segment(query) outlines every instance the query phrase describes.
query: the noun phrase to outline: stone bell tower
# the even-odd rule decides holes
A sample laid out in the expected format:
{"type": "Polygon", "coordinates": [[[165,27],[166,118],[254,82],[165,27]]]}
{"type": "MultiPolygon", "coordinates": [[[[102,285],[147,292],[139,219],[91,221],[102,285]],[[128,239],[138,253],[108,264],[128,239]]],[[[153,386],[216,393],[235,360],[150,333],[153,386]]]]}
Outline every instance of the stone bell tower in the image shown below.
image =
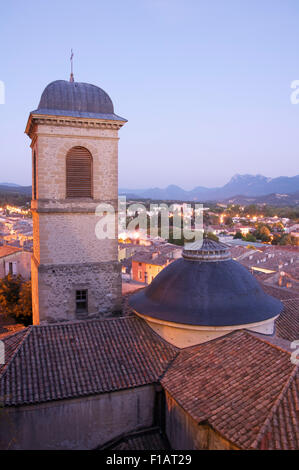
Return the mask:
{"type": "Polygon", "coordinates": [[[118,130],[125,124],[126,120],[114,114],[113,104],[107,93],[98,87],[90,84],[59,80],[51,83],[44,90],[37,110],[31,111],[25,132],[31,138],[32,158],[32,181],[33,251],[31,271],[32,277],[33,323],[82,319],[100,315],[109,315],[120,310],[121,300],[121,275],[118,261],[117,218],[118,194],[118,130]],[[96,225],[100,219],[95,213],[97,206],[101,203],[111,204],[116,212],[115,237],[100,239],[96,236],[96,225]]]}

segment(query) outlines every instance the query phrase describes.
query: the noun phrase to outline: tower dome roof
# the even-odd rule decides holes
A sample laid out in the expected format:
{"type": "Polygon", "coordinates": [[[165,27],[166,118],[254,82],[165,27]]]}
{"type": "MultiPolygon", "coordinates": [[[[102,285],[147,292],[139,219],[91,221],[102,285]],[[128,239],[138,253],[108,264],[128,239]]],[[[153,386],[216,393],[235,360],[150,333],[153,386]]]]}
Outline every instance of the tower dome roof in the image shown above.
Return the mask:
{"type": "Polygon", "coordinates": [[[231,255],[228,246],[222,243],[206,238],[202,240],[198,240],[193,243],[186,244],[182,254],[185,259],[193,260],[210,261],[217,261],[231,259],[231,255]]]}
{"type": "Polygon", "coordinates": [[[42,93],[39,105],[37,110],[33,111],[34,114],[61,115],[65,116],[82,117],[126,121],[126,120],[114,114],[114,109],[112,101],[108,94],[103,90],[97,86],[91,84],[61,80],[57,80],[49,84],[42,93]]]}
{"type": "Polygon", "coordinates": [[[183,251],[183,257],[171,263],[159,273],[148,287],[132,295],[129,302],[136,313],[159,320],[187,325],[210,326],[214,327],[242,325],[266,321],[277,316],[282,311],[282,303],[264,292],[259,283],[243,265],[231,259],[230,252],[226,245],[205,239],[202,244],[198,242],[187,245],[183,251]]]}

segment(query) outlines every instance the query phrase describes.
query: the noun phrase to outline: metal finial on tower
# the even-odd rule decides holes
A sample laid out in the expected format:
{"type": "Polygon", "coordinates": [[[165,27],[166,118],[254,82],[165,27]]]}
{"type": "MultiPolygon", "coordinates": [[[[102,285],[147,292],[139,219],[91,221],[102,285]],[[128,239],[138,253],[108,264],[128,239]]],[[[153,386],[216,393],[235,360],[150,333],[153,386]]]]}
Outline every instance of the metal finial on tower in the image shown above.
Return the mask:
{"type": "Polygon", "coordinates": [[[71,48],[71,55],[70,57],[71,67],[70,82],[74,82],[73,67],[73,59],[74,53],[73,55],[73,51],[71,48]]]}

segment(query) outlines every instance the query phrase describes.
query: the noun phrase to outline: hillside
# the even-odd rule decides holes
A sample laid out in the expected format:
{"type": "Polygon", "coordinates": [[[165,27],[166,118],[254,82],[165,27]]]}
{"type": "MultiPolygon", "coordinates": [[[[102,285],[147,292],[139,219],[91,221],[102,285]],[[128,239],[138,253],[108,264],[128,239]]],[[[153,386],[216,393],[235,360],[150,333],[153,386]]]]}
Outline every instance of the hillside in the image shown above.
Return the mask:
{"type": "Polygon", "coordinates": [[[274,194],[278,194],[282,195],[295,193],[299,191],[299,175],[292,177],[284,177],[270,178],[260,175],[234,175],[228,183],[221,187],[209,188],[199,186],[189,191],[184,190],[178,186],[171,185],[163,189],[159,188],[139,189],[120,189],[118,193],[130,196],[160,200],[177,200],[194,201],[221,200],[239,195],[250,197],[264,196],[274,194]]]}

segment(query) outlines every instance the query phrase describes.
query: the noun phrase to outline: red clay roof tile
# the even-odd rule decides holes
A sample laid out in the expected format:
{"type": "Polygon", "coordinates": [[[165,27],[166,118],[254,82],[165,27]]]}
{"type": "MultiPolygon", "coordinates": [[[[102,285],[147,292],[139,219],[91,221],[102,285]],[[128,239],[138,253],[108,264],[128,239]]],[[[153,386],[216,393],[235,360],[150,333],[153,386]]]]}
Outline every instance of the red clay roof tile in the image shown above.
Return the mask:
{"type": "Polygon", "coordinates": [[[25,330],[23,340],[16,353],[7,364],[4,371],[0,377],[0,399],[6,406],[37,403],[47,401],[101,393],[144,385],[157,382],[169,364],[177,354],[177,349],[165,342],[148,327],[146,323],[136,317],[125,317],[116,319],[81,321],[41,326],[31,326],[25,330]]]}
{"type": "MultiPolygon", "coordinates": [[[[161,382],[163,386],[177,402],[181,406],[199,423],[207,422],[228,440],[239,447],[245,449],[258,447],[262,438],[260,434],[262,429],[268,432],[265,422],[273,413],[273,407],[277,405],[278,400],[282,402],[289,392],[288,383],[296,367],[290,360],[290,354],[244,331],[239,331],[226,336],[181,352],[167,371],[161,382]]],[[[292,447],[299,448],[298,436],[294,435],[292,447]]],[[[286,427],[292,418],[286,414],[282,426],[286,427]]]]}

